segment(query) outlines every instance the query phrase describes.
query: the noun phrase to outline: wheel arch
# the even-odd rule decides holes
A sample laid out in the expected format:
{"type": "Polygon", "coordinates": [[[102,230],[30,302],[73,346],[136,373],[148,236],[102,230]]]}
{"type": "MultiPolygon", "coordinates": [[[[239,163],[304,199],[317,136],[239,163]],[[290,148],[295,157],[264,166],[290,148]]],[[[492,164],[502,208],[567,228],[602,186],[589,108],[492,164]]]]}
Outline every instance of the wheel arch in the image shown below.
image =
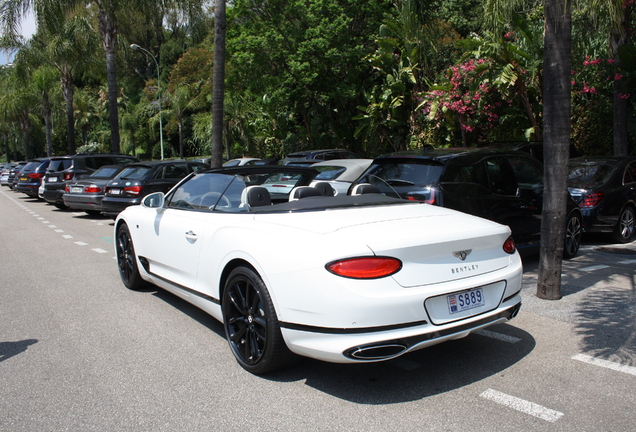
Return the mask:
{"type": "Polygon", "coordinates": [[[219,279],[219,300],[222,307],[222,300],[224,295],[225,287],[228,278],[231,272],[235,269],[239,267],[247,267],[259,275],[264,282],[263,277],[257,269],[248,261],[242,258],[234,258],[227,263],[224,268],[219,279]]]}

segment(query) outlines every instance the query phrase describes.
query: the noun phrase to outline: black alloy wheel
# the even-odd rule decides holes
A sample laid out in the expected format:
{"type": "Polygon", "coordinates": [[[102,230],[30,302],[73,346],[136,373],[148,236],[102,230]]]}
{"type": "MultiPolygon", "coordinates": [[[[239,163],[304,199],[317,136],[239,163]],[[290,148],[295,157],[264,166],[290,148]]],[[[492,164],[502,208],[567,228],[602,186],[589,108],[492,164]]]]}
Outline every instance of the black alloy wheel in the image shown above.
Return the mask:
{"type": "Polygon", "coordinates": [[[614,239],[619,243],[627,243],[631,241],[634,235],[635,227],[635,214],[634,209],[630,206],[626,206],[621,212],[616,226],[613,235],[614,239]]]}
{"type": "Polygon", "coordinates": [[[563,258],[568,259],[573,258],[578,252],[581,243],[582,235],[582,216],[577,212],[571,212],[566,221],[565,234],[565,239],[563,253],[563,258]]]}
{"type": "Polygon", "coordinates": [[[116,242],[116,253],[119,273],[123,283],[128,289],[135,290],[139,290],[147,284],[141,277],[137,266],[136,257],[132,240],[128,226],[124,223],[120,225],[117,231],[116,242]]]}
{"type": "Polygon", "coordinates": [[[292,363],[295,356],[288,349],[283,339],[273,303],[265,285],[260,277],[251,267],[237,267],[230,274],[225,285],[222,302],[223,320],[227,338],[232,352],[240,365],[246,370],[255,374],[262,374],[282,368],[292,363]]]}

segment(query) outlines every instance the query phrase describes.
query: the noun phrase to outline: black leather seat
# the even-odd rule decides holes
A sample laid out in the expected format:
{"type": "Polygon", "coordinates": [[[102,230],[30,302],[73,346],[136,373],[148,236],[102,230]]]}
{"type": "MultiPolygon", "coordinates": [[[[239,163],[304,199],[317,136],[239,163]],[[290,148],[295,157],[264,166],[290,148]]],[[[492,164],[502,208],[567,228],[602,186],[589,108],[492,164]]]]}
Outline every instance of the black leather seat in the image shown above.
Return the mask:
{"type": "Polygon", "coordinates": [[[334,196],[335,194],[333,189],[329,183],[327,182],[317,182],[313,187],[319,191],[322,196],[334,196]]]}
{"type": "Polygon", "coordinates": [[[289,197],[289,201],[293,201],[304,198],[314,196],[322,196],[319,190],[312,187],[306,186],[298,186],[293,189],[289,197]]]}

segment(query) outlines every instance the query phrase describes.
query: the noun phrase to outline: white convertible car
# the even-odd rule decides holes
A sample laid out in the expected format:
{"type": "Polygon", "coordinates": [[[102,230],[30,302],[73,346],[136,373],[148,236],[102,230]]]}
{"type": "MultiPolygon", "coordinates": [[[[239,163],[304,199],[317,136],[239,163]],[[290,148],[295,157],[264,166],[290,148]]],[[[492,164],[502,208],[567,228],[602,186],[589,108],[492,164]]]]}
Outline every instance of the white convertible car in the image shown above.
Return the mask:
{"type": "Polygon", "coordinates": [[[372,185],[359,185],[350,196],[335,196],[319,184],[309,187],[318,172],[311,168],[284,166],[218,168],[189,176],[167,193],[148,194],[141,205],[129,207],[118,216],[115,223],[116,253],[121,278],[128,289],[141,289],[148,281],[198,306],[223,323],[231,350],[242,367],[257,375],[287,366],[299,355],[330,362],[347,363],[381,361],[448,340],[464,337],[474,330],[511,319],[519,312],[522,264],[506,226],[441,207],[383,196],[372,185]],[[286,195],[278,191],[272,195],[262,184],[281,176],[295,179],[295,187],[286,195]]]}

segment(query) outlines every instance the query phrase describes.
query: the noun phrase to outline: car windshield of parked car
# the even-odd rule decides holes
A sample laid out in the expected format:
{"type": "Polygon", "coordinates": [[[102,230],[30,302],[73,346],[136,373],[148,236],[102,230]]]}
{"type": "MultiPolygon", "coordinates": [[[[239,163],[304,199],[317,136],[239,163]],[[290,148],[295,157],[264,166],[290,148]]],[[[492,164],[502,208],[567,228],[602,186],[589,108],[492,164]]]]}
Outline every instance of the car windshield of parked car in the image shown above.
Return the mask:
{"type": "Polygon", "coordinates": [[[47,171],[62,171],[67,169],[71,167],[72,163],[72,159],[52,159],[49,166],[47,171]]]}
{"type": "Polygon", "coordinates": [[[422,186],[439,182],[440,177],[443,171],[443,166],[431,161],[431,163],[394,162],[390,162],[375,164],[362,176],[358,183],[364,182],[374,184],[382,189],[382,183],[395,187],[411,185],[422,186]]]}
{"type": "Polygon", "coordinates": [[[583,163],[570,165],[567,183],[568,187],[587,189],[597,187],[607,182],[611,176],[615,168],[614,166],[607,164],[598,164],[583,163]]]}
{"type": "Polygon", "coordinates": [[[119,179],[124,180],[132,180],[144,178],[147,173],[151,171],[151,167],[141,166],[131,166],[133,167],[128,167],[121,172],[118,176],[119,179]]]}
{"type": "Polygon", "coordinates": [[[327,166],[324,165],[320,166],[314,166],[312,167],[319,171],[319,173],[315,178],[315,180],[333,180],[337,179],[340,175],[346,171],[346,168],[341,166],[327,166]]]}
{"type": "Polygon", "coordinates": [[[88,177],[92,178],[109,179],[114,177],[122,168],[123,167],[111,166],[103,166],[97,170],[92,174],[88,177]]]}

